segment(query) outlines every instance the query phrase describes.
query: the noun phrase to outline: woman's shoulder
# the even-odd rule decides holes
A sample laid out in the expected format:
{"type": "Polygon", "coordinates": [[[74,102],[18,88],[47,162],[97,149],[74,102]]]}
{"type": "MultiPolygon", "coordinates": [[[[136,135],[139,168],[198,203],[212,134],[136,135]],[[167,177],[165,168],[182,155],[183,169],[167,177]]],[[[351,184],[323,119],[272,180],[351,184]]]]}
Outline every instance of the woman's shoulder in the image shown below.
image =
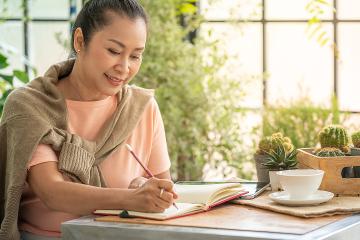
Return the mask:
{"type": "Polygon", "coordinates": [[[15,89],[8,95],[6,99],[5,106],[11,107],[21,105],[28,105],[31,98],[32,93],[30,92],[33,91],[26,86],[23,87],[19,87],[15,89]]]}
{"type": "Polygon", "coordinates": [[[25,85],[17,88],[12,91],[9,95],[6,100],[8,104],[14,104],[18,103],[27,104],[32,103],[33,99],[38,98],[39,94],[41,94],[40,92],[44,93],[43,87],[41,86],[40,88],[41,82],[43,77],[37,77],[25,85]]]}
{"type": "Polygon", "coordinates": [[[149,98],[149,102],[148,100],[147,108],[154,109],[152,110],[157,110],[159,107],[155,98],[155,91],[154,89],[150,89],[144,88],[134,85],[129,85],[129,90],[130,88],[132,92],[139,95],[148,96],[149,98]]]}
{"type": "Polygon", "coordinates": [[[133,94],[142,95],[153,97],[154,95],[154,91],[155,93],[154,89],[150,89],[144,88],[134,85],[128,85],[127,90],[132,92],[133,94]]]}
{"type": "Polygon", "coordinates": [[[29,110],[30,110],[32,106],[31,101],[32,103],[29,91],[30,90],[25,87],[19,87],[12,91],[7,97],[5,102],[3,111],[2,120],[4,120],[12,118],[16,116],[24,116],[29,115],[29,110]]]}
{"type": "MultiPolygon", "coordinates": [[[[3,113],[2,117],[7,118],[12,118],[17,116],[26,117],[26,116],[30,117],[35,115],[38,116],[43,115],[42,113],[46,112],[50,112],[49,105],[50,107],[49,100],[49,96],[45,92],[38,88],[33,85],[38,83],[36,78],[29,83],[24,86],[15,89],[8,95],[4,106],[3,113]]],[[[58,105],[60,101],[53,101],[53,104],[58,105]]]]}

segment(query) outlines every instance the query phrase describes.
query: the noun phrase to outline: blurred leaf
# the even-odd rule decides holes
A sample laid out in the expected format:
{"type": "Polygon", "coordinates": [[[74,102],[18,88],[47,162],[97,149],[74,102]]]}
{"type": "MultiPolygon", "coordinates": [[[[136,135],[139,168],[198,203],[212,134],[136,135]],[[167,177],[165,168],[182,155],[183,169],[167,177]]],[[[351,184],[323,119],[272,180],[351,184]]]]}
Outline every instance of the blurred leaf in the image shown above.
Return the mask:
{"type": "Polygon", "coordinates": [[[7,96],[11,93],[12,89],[10,89],[8,90],[3,93],[2,94],[2,95],[0,99],[0,117],[1,117],[3,109],[7,96]]]}
{"type": "Polygon", "coordinates": [[[13,85],[13,76],[12,75],[8,75],[2,74],[0,72],[0,78],[2,78],[3,79],[11,85],[13,85]]]}
{"type": "MultiPolygon", "coordinates": [[[[307,30],[309,39],[316,37],[317,41],[321,47],[325,46],[330,44],[330,46],[335,45],[324,29],[324,27],[321,20],[324,16],[325,12],[326,12],[325,9],[329,9],[330,8],[333,12],[337,11],[332,7],[332,3],[326,0],[311,0],[305,5],[305,9],[311,16],[308,21],[308,23],[307,30]]],[[[338,55],[337,48],[334,48],[334,54],[337,59],[338,55]]]]}
{"type": "Polygon", "coordinates": [[[319,42],[320,46],[324,46],[330,41],[327,37],[326,39],[323,39],[323,40],[319,42]]]}
{"type": "Polygon", "coordinates": [[[317,38],[318,42],[324,40],[322,39],[326,38],[326,33],[324,30],[323,32],[319,34],[317,38]]]}
{"type": "Polygon", "coordinates": [[[316,0],[316,2],[329,6],[331,5],[328,1],[324,0],[316,0]]]}
{"type": "Polygon", "coordinates": [[[29,82],[29,78],[26,72],[18,70],[14,70],[13,72],[14,76],[24,83],[25,83],[29,82]]]}
{"type": "Polygon", "coordinates": [[[9,66],[9,64],[7,62],[7,57],[0,53],[0,69],[3,69],[9,66]]]}
{"type": "Polygon", "coordinates": [[[196,13],[197,9],[197,7],[190,3],[183,3],[180,8],[180,12],[183,14],[192,14],[196,13]]]}
{"type": "Polygon", "coordinates": [[[314,29],[310,32],[309,37],[310,38],[312,38],[316,33],[317,35],[317,31],[318,33],[322,28],[323,27],[319,24],[320,25],[315,26],[315,28],[312,28],[314,29]]]}

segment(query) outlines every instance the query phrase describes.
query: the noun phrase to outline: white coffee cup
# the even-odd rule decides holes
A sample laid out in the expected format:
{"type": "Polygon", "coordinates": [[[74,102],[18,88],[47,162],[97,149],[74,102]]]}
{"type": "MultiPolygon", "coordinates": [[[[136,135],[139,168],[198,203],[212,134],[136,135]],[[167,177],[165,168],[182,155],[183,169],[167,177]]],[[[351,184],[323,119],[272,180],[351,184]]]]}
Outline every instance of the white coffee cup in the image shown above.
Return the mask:
{"type": "Polygon", "coordinates": [[[321,183],[324,174],[324,170],[310,169],[295,169],[293,170],[286,170],[277,172],[281,186],[290,196],[291,199],[306,199],[308,198],[317,191],[321,183]]]}

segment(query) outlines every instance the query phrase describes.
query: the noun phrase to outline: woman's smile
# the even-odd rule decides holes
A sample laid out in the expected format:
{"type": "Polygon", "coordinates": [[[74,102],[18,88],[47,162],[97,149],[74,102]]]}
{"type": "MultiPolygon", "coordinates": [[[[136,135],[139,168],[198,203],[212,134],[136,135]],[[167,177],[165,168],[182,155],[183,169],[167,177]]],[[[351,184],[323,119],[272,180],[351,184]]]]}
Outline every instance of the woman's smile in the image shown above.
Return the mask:
{"type": "Polygon", "coordinates": [[[112,84],[114,86],[118,86],[125,83],[125,79],[121,79],[110,75],[105,73],[106,74],[104,74],[107,79],[111,85],[112,84]]]}

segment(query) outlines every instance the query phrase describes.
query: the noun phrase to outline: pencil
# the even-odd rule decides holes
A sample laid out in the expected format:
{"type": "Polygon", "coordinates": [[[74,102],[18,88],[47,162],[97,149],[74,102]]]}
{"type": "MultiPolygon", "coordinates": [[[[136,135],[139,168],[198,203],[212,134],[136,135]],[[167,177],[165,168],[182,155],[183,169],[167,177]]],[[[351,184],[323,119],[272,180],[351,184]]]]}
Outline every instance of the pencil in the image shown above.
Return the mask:
{"type": "MultiPolygon", "coordinates": [[[[129,144],[126,144],[126,147],[135,159],[141,166],[144,170],[150,177],[154,177],[154,176],[146,166],[144,165],[143,164],[134,152],[132,148],[129,144]]],[[[177,210],[178,208],[174,201],[173,204],[173,205],[177,210]]]]}

